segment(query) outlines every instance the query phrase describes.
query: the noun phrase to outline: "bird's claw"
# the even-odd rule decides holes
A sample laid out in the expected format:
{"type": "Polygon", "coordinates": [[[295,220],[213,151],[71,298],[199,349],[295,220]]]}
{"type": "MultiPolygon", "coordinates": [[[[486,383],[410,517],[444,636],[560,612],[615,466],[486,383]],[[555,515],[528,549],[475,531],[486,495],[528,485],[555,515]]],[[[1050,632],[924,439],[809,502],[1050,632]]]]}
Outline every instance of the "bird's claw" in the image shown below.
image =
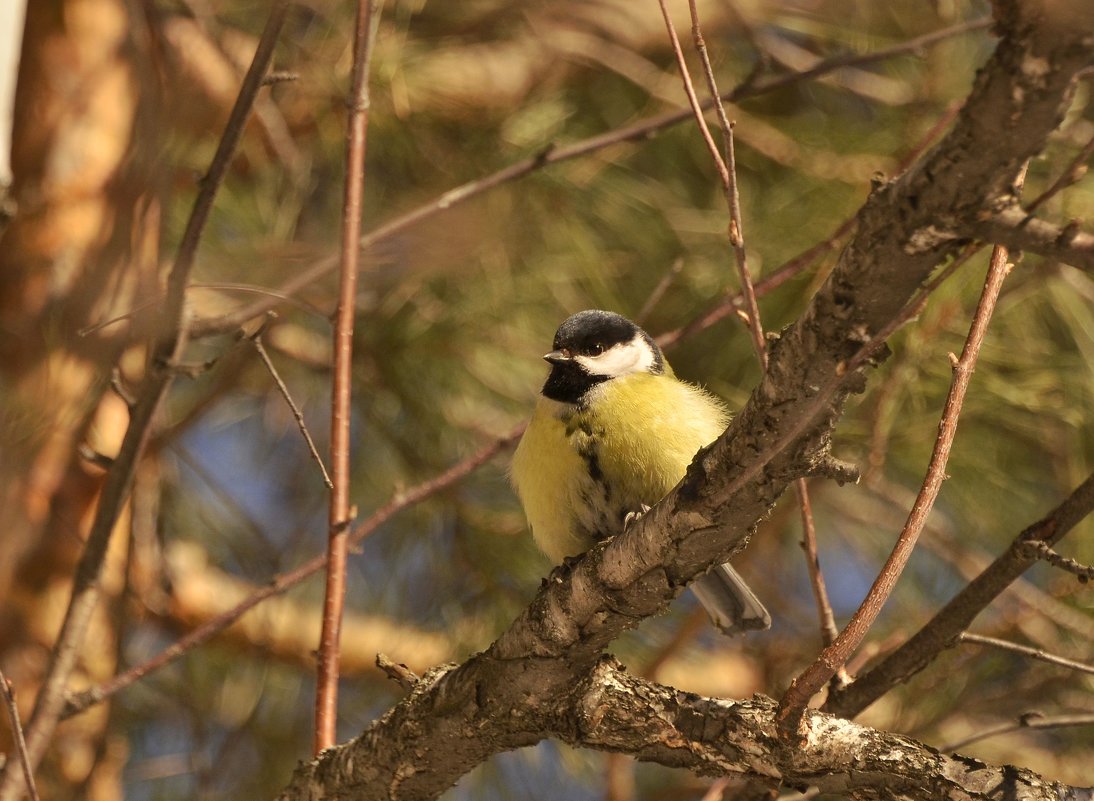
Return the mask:
{"type": "Polygon", "coordinates": [[[623,525],[623,531],[625,532],[631,525],[635,523],[645,514],[650,511],[651,507],[643,503],[640,507],[640,510],[628,512],[624,518],[623,525]]]}

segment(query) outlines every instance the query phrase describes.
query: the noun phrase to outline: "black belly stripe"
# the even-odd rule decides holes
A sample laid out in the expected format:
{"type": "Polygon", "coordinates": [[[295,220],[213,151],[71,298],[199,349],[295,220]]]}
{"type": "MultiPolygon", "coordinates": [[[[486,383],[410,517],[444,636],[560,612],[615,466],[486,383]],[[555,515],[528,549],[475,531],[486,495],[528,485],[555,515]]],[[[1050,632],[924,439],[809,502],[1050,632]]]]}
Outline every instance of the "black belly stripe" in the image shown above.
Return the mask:
{"type": "Polygon", "coordinates": [[[596,483],[604,486],[605,490],[605,496],[610,498],[610,487],[605,483],[603,473],[600,466],[598,457],[594,449],[587,449],[580,452],[586,463],[589,475],[596,483]]]}
{"type": "Polygon", "coordinates": [[[564,425],[567,441],[584,462],[589,482],[583,482],[580,494],[587,513],[577,515],[578,519],[584,517],[591,529],[584,532],[589,536],[602,536],[615,528],[615,511],[612,507],[612,488],[605,475],[599,459],[598,444],[606,432],[576,410],[559,416],[564,425]],[[596,520],[589,520],[591,511],[596,520]]]}

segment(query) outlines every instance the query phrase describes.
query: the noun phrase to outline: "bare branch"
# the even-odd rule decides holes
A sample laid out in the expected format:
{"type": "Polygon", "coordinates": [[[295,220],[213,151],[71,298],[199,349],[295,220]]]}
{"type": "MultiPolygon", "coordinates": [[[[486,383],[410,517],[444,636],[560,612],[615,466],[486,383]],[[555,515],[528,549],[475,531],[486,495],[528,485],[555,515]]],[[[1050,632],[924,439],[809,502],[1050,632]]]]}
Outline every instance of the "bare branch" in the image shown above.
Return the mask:
{"type": "Polygon", "coordinates": [[[1094,567],[1084,565],[1072,559],[1061,555],[1045,542],[1027,542],[1026,547],[1038,558],[1058,568],[1075,575],[1084,583],[1094,578],[1094,567]]]}
{"type": "Polygon", "coordinates": [[[958,636],[958,643],[986,646],[1015,653],[1035,659],[1085,673],[1094,674],[1094,665],[1083,663],[1048,653],[1041,649],[1033,648],[994,638],[964,632],[958,636]]]}
{"type": "Polygon", "coordinates": [[[1094,156],[1094,136],[1092,136],[1058,177],[1045,191],[1027,204],[1026,209],[1031,213],[1064,189],[1076,183],[1087,174],[1088,168],[1087,162],[1094,156]]]}
{"type": "Polygon", "coordinates": [[[815,527],[808,495],[804,493],[805,487],[805,479],[800,479],[795,483],[801,514],[803,531],[801,545],[806,555],[807,565],[816,606],[818,612],[822,643],[827,647],[834,642],[838,634],[822,571],[819,564],[815,527]]]}
{"type": "Polygon", "coordinates": [[[767,356],[762,323],[747,259],[744,230],[736,168],[735,147],[733,131],[734,124],[728,119],[717,85],[702,33],[695,0],[689,0],[693,37],[701,62],[723,138],[725,154],[724,163],[718,159],[724,192],[730,216],[729,241],[735,256],[745,309],[748,315],[748,326],[762,372],[767,370],[767,356]]]}
{"type": "Polygon", "coordinates": [[[943,751],[951,751],[966,747],[971,744],[988,738],[1025,729],[1049,729],[1076,726],[1087,726],[1094,725],[1094,714],[1084,714],[1043,717],[1038,713],[1032,712],[1021,716],[1018,721],[993,727],[961,740],[943,747],[943,751]]]}
{"type": "Polygon", "coordinates": [[[998,242],[1012,249],[1031,252],[1069,264],[1087,271],[1094,271],[1094,235],[1080,229],[1077,223],[1070,223],[1062,227],[1033,216],[1017,205],[1011,205],[1006,208],[971,224],[968,229],[974,236],[989,241],[998,242]]]}
{"type": "MultiPolygon", "coordinates": [[[[701,104],[695,91],[679,39],[669,13],[666,0],[658,0],[672,48],[691,110],[707,148],[718,171],[723,186],[728,186],[729,178],[727,167],[713,139],[703,113],[704,104],[701,104]]],[[[709,105],[719,106],[713,99],[718,97],[715,91],[709,105]]],[[[693,15],[693,31],[696,25],[693,15]]],[[[705,45],[701,46],[705,54],[705,45]]]]}
{"type": "Polygon", "coordinates": [[[672,283],[679,275],[682,270],[684,262],[682,257],[677,257],[662,277],[649,295],[638,313],[634,317],[635,322],[642,325],[647,317],[657,306],[672,283]]]}
{"type": "Polygon", "coordinates": [[[329,490],[334,486],[321,456],[307,427],[303,414],[292,398],[287,386],[282,379],[271,359],[262,342],[261,329],[254,334],[248,336],[265,367],[272,377],[279,392],[289,408],[305,441],[311,455],[321,471],[324,482],[329,490]]]}
{"type": "Polygon", "coordinates": [[[370,100],[368,81],[373,39],[379,16],[379,0],[358,0],[353,42],[352,84],[347,101],[348,112],[341,248],[340,286],[333,336],[333,364],[330,456],[333,478],[328,521],[328,553],[322,627],[319,645],[314,747],[316,753],[336,743],[336,733],[340,635],[344,606],[349,530],[353,515],[350,504],[350,440],[353,330],[355,317],[362,205],[365,175],[365,159],[370,100]]]}
{"type": "Polygon", "coordinates": [[[945,479],[945,470],[966,393],[1002,284],[1011,267],[1006,249],[996,245],[993,251],[985,284],[960,358],[950,354],[953,371],[952,384],[939,425],[939,431],[922,487],[890,555],[867,595],[835,642],[824,650],[815,662],[792,682],[780,705],[780,721],[786,734],[797,732],[807,703],[836,673],[859,646],[884,605],[909,559],[945,479]]]}
{"type": "Polygon", "coordinates": [[[405,690],[410,690],[421,679],[404,664],[397,663],[392,660],[383,653],[376,654],[376,666],[382,671],[391,679],[395,681],[405,690]]]}

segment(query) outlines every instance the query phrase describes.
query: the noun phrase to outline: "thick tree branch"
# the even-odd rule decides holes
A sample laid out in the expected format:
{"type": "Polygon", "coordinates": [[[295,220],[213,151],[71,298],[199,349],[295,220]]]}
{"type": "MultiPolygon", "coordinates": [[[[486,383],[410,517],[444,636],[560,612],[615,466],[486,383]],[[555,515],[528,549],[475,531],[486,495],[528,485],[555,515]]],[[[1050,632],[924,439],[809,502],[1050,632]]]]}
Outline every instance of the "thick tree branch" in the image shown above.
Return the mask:
{"type": "MultiPolygon", "coordinates": [[[[1052,801],[1089,799],[1091,791],[1045,780],[1034,772],[1009,766],[992,766],[967,757],[946,755],[907,737],[879,731],[811,710],[806,719],[812,736],[803,744],[791,744],[776,736],[776,702],[760,695],[744,702],[702,697],[630,675],[612,658],[603,658],[563,694],[551,700],[548,713],[524,718],[519,708],[504,712],[509,736],[502,747],[516,747],[532,741],[537,726],[572,745],[618,753],[711,776],[736,775],[789,786],[815,785],[823,792],[848,794],[854,797],[929,798],[933,801],[969,801],[1005,798],[1052,801]]],[[[408,763],[382,787],[376,782],[375,729],[348,744],[327,751],[299,769],[279,800],[336,798],[426,798],[431,796],[407,790],[420,774],[408,763]]],[[[434,725],[436,712],[419,702],[394,709],[384,735],[402,735],[408,743],[434,725]],[[413,718],[394,714],[413,707],[419,716],[413,718]]],[[[413,687],[411,699],[430,697],[439,708],[447,700],[436,690],[464,668],[430,675],[413,687]]],[[[461,736],[480,750],[484,715],[476,714],[461,736]]],[[[460,703],[465,710],[485,711],[471,694],[460,703]]],[[[522,672],[512,663],[502,669],[514,677],[522,672]]]]}
{"type": "Polygon", "coordinates": [[[847,794],[851,797],[928,798],[934,801],[1011,798],[1022,799],[1089,799],[1089,790],[1047,781],[1030,771],[1007,766],[992,766],[967,757],[946,755],[907,737],[869,728],[811,710],[805,720],[812,735],[805,743],[793,744],[776,737],[775,702],[760,695],[746,701],[704,698],[632,676],[611,659],[604,659],[580,686],[572,701],[577,726],[569,737],[559,734],[571,744],[626,753],[641,760],[685,768],[702,775],[738,774],[788,786],[814,785],[823,793],[847,794]]]}

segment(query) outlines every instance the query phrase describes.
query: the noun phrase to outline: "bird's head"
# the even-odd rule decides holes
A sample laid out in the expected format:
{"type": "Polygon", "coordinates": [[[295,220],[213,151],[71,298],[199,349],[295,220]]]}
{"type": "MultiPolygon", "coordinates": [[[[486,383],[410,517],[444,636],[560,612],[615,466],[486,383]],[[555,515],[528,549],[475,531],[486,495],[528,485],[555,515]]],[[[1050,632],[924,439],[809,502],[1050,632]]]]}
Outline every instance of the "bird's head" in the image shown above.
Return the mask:
{"type": "Polygon", "coordinates": [[[599,310],[586,310],[573,315],[563,322],[556,333],[552,351],[542,357],[553,366],[543,389],[544,397],[566,403],[579,403],[590,389],[606,381],[637,373],[661,374],[665,373],[665,362],[661,351],[650,335],[630,320],[616,313],[599,310]]]}

